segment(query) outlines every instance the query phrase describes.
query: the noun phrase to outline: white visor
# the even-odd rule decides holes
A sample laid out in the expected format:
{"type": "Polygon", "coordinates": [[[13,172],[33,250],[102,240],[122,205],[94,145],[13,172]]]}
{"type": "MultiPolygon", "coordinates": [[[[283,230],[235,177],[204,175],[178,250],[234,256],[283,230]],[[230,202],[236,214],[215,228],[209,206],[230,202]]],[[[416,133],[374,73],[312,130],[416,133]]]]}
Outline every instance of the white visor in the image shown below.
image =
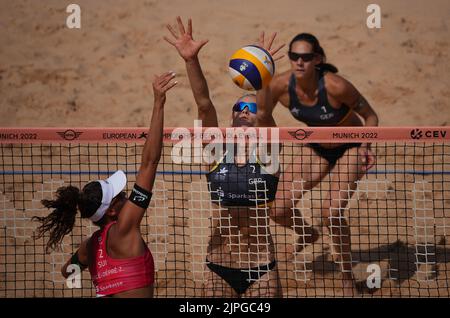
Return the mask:
{"type": "Polygon", "coordinates": [[[122,170],[118,170],[106,180],[97,180],[101,184],[102,192],[102,201],[100,206],[94,214],[90,218],[91,221],[96,222],[100,220],[104,215],[111,203],[112,199],[116,196],[125,188],[127,181],[126,175],[122,170]]]}

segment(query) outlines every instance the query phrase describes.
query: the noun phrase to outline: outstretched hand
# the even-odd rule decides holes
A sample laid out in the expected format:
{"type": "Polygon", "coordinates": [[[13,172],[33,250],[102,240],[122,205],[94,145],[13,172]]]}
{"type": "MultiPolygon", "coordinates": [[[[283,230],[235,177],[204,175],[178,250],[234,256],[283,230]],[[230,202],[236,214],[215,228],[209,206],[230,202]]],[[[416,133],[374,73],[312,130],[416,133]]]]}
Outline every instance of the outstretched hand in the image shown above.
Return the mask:
{"type": "Polygon", "coordinates": [[[172,82],[172,80],[175,76],[175,72],[166,72],[159,76],[155,75],[154,74],[154,79],[152,84],[153,86],[154,98],[155,102],[161,102],[163,105],[166,99],[166,92],[176,85],[178,82],[176,81],[172,82]]]}
{"type": "Polygon", "coordinates": [[[286,45],[282,44],[278,46],[275,46],[275,48],[272,48],[273,43],[278,33],[274,32],[266,41],[264,31],[262,31],[258,41],[258,45],[268,51],[271,55],[274,61],[280,60],[280,59],[284,57],[284,54],[278,54],[281,48],[282,48],[286,45]]]}
{"type": "Polygon", "coordinates": [[[194,41],[192,34],[192,21],[189,17],[188,21],[187,30],[185,28],[180,16],[177,17],[178,32],[169,24],[166,25],[167,28],[171,34],[172,34],[173,38],[169,38],[164,35],[164,40],[176,48],[181,57],[186,61],[197,57],[198,53],[203,46],[209,41],[207,40],[194,41]]]}

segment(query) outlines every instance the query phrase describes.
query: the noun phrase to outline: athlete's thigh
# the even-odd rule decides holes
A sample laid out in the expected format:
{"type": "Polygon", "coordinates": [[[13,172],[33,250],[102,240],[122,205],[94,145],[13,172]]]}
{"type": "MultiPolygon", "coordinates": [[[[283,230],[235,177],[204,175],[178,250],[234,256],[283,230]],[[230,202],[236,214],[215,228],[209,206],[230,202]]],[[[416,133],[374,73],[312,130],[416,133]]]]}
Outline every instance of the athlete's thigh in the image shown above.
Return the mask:
{"type": "Polygon", "coordinates": [[[243,297],[282,297],[281,287],[281,283],[279,277],[277,266],[275,266],[272,270],[260,277],[258,281],[254,282],[244,294],[243,297]]]}
{"type": "Polygon", "coordinates": [[[364,174],[362,170],[363,164],[362,157],[358,152],[358,148],[354,147],[347,150],[341,158],[337,162],[331,173],[331,180],[330,193],[329,197],[333,200],[339,200],[346,203],[346,202],[351,196],[357,185],[356,181],[360,180],[364,174]]]}
{"type": "Polygon", "coordinates": [[[293,155],[292,162],[284,165],[284,170],[280,177],[277,194],[277,198],[290,198],[293,196],[299,199],[303,192],[311,189],[321,181],[329,171],[329,166],[327,161],[318,155],[310,148],[306,146],[302,146],[297,153],[293,155]]]}

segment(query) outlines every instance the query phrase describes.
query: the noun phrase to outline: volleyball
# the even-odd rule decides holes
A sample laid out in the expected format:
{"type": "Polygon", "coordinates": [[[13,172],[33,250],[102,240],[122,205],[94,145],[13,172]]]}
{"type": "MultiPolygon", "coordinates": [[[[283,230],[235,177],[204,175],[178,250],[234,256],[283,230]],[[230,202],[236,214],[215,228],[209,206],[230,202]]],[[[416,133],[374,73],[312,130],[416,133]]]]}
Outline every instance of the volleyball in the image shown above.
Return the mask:
{"type": "Polygon", "coordinates": [[[270,82],[274,74],[275,68],[274,62],[269,52],[262,48],[254,45],[250,45],[241,48],[238,50],[231,56],[229,64],[229,72],[234,83],[242,89],[251,91],[260,89],[267,86],[270,82]]]}

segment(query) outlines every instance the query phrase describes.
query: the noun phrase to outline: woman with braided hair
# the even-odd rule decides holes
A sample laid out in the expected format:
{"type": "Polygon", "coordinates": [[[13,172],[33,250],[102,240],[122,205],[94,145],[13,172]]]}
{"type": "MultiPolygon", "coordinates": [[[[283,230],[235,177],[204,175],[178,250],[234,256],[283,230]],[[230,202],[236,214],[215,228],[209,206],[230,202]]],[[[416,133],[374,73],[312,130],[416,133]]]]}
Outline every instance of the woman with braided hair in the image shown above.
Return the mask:
{"type": "Polygon", "coordinates": [[[127,180],[125,173],[119,170],[105,180],[92,181],[85,185],[82,190],[72,186],[61,187],[57,190],[56,199],[42,201],[43,205],[53,211],[46,217],[33,217],[42,224],[38,229],[37,238],[41,237],[48,231],[50,238],[47,244],[47,250],[56,248],[62,241],[64,237],[72,231],[78,210],[82,218],[88,218],[100,229],[89,238],[83,241],[78,249],[62,268],[62,274],[66,279],[70,274],[66,269],[72,264],[79,266],[81,270],[88,268],[98,297],[106,296],[121,297],[153,297],[154,269],[154,263],[152,255],[141,235],[140,225],[151,199],[157,167],[161,156],[164,112],[167,91],[178,83],[173,81],[175,74],[171,72],[156,76],[153,82],[154,100],[154,105],[149,132],[142,153],[142,161],[136,178],[136,182],[129,197],[123,190],[126,186],[127,180]]]}

